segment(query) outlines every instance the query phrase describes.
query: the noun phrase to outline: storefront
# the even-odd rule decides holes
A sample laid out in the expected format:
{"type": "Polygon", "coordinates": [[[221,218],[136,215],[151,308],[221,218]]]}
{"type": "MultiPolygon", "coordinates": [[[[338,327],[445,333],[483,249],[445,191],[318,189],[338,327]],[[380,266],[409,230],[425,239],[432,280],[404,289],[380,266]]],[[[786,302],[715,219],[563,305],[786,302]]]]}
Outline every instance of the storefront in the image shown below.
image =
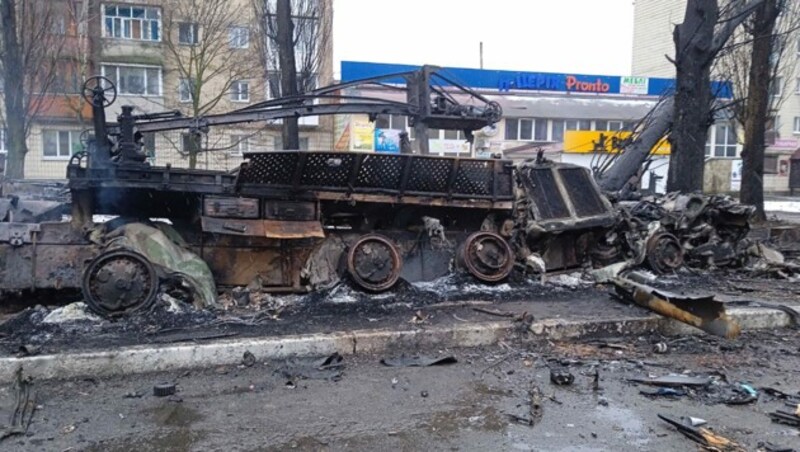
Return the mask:
{"type": "MultiPolygon", "coordinates": [[[[674,85],[674,79],[576,74],[565,74],[457,68],[443,68],[443,72],[449,79],[475,90],[503,106],[504,117],[494,128],[477,131],[473,145],[466,142],[461,132],[433,130],[430,139],[430,150],[439,155],[482,156],[501,154],[506,158],[521,160],[533,157],[542,149],[548,158],[590,167],[601,166],[614,156],[616,151],[663,95],[668,94],[674,85]]],[[[406,131],[413,141],[413,132],[403,116],[380,116],[372,123],[365,115],[352,115],[337,119],[334,141],[338,150],[399,152],[400,133],[406,131]]],[[[345,61],[340,68],[343,82],[417,69],[413,66],[345,61]]],[[[735,130],[725,121],[716,125],[722,127],[719,138],[715,136],[717,127],[712,127],[709,149],[711,153],[722,152],[722,158],[735,159],[740,154],[734,138],[732,148],[728,150],[728,130],[735,130]],[[723,145],[715,145],[721,137],[723,145]]],[[[659,179],[658,187],[663,190],[669,157],[669,146],[661,143],[649,168],[659,179]]],[[[718,97],[729,97],[729,86],[717,82],[712,87],[718,97]]],[[[385,89],[386,99],[404,100],[396,91],[385,89]]],[[[643,182],[646,188],[649,183],[649,172],[643,182]]]]}

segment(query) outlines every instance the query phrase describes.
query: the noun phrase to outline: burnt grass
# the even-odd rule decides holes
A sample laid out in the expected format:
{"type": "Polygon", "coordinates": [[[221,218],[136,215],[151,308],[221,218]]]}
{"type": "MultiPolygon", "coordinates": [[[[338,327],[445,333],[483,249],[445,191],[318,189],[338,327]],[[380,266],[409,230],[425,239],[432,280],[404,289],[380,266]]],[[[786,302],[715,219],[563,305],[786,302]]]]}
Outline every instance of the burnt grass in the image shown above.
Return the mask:
{"type": "MultiPolygon", "coordinates": [[[[233,336],[242,337],[273,336],[310,333],[322,333],[371,328],[390,328],[407,323],[414,313],[436,305],[475,302],[492,302],[494,309],[502,309],[502,303],[532,302],[532,313],[537,314],[535,303],[541,301],[565,305],[565,312],[569,312],[568,303],[583,300],[599,300],[599,309],[615,303],[611,288],[596,285],[576,274],[551,277],[545,284],[515,273],[507,280],[497,285],[484,285],[465,275],[451,275],[431,283],[413,285],[401,280],[389,293],[372,294],[361,291],[346,281],[333,288],[300,296],[270,297],[283,306],[239,307],[219,311],[197,310],[186,304],[179,312],[168,312],[166,303],[159,302],[148,312],[118,319],[101,321],[83,320],[57,324],[48,324],[41,322],[52,309],[38,305],[24,309],[0,325],[0,354],[22,356],[66,351],[117,347],[138,344],[197,342],[233,336]]],[[[778,301],[796,300],[798,289],[788,281],[752,278],[746,272],[681,270],[678,274],[657,277],[651,285],[675,293],[713,293],[717,295],[740,296],[778,301]]]]}

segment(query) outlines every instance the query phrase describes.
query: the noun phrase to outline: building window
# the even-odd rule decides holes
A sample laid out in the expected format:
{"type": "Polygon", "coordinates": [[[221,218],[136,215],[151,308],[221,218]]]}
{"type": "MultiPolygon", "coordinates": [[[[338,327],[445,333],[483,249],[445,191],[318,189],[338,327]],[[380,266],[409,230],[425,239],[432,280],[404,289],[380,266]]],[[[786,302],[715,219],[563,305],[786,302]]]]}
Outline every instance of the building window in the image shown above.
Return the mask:
{"type": "Polygon", "coordinates": [[[551,142],[564,142],[565,121],[563,120],[552,120],[551,131],[551,142]]]}
{"type": "Polygon", "coordinates": [[[621,121],[608,121],[608,128],[605,130],[612,131],[619,131],[623,129],[623,122],[621,121]]]}
{"type": "Polygon", "coordinates": [[[800,134],[800,117],[794,117],[794,122],[793,133],[796,134],[800,134]]]}
{"type": "Polygon", "coordinates": [[[55,130],[42,130],[42,154],[44,159],[69,159],[75,153],[81,151],[80,136],[80,132],[75,131],[55,130]]]}
{"type": "Polygon", "coordinates": [[[515,141],[547,141],[547,119],[525,118],[516,119],[506,118],[505,139],[515,141]]]}
{"type": "Polygon", "coordinates": [[[60,36],[66,35],[66,22],[64,16],[57,16],[53,17],[51,25],[51,32],[56,35],[62,35],[60,36]]]}
{"type": "Polygon", "coordinates": [[[5,128],[0,128],[0,153],[5,153],[8,151],[7,136],[7,132],[5,128]]]}
{"type": "Polygon", "coordinates": [[[725,123],[721,123],[713,126],[709,130],[705,152],[705,156],[724,157],[736,157],[737,143],[737,139],[735,127],[731,124],[725,123]]]}
{"type": "Polygon", "coordinates": [[[230,28],[229,33],[230,47],[237,49],[244,49],[249,48],[249,41],[250,39],[249,28],[236,26],[230,28]]]}
{"type": "Polygon", "coordinates": [[[231,135],[231,145],[230,154],[234,156],[241,156],[246,153],[250,151],[250,147],[249,138],[247,135],[231,135]]]}
{"type": "MultiPolygon", "coordinates": [[[[305,151],[309,150],[309,141],[308,137],[299,137],[299,147],[301,151],[305,151]]],[[[282,136],[278,135],[273,137],[273,144],[275,150],[283,150],[283,145],[282,136]]]]}
{"type": "Polygon", "coordinates": [[[782,95],[782,83],[783,85],[782,77],[775,77],[771,86],[770,93],[772,96],[776,96],[777,97],[782,95]]]}
{"type": "Polygon", "coordinates": [[[250,98],[249,82],[245,81],[234,81],[231,86],[231,100],[235,102],[249,102],[250,98]]]}
{"type": "Polygon", "coordinates": [[[103,29],[104,37],[132,40],[153,41],[160,41],[161,37],[161,12],[160,8],[125,5],[105,5],[103,9],[104,25],[103,29]]]}
{"type": "Polygon", "coordinates": [[[595,120],[595,129],[593,130],[603,131],[607,131],[608,129],[608,121],[604,120],[595,120]]]}
{"type": "Polygon", "coordinates": [[[178,38],[179,44],[186,45],[195,45],[199,43],[198,34],[198,23],[178,23],[178,38]]]}
{"type": "Polygon", "coordinates": [[[566,120],[566,124],[565,128],[569,131],[586,131],[591,130],[591,120],[566,120]]]}
{"type": "Polygon", "coordinates": [[[102,65],[102,66],[102,74],[116,84],[117,90],[120,95],[161,96],[162,71],[160,67],[109,65],[102,65]]]}
{"type": "MultiPolygon", "coordinates": [[[[276,71],[270,71],[267,75],[266,86],[266,99],[274,99],[282,97],[281,94],[281,80],[280,73],[276,71]]],[[[298,83],[301,93],[312,91],[318,87],[318,74],[310,74],[310,76],[303,76],[303,74],[298,73],[298,83]]]]}
{"type": "Polygon", "coordinates": [[[142,139],[143,149],[148,159],[153,162],[155,158],[155,133],[143,133],[142,139]]]}
{"type": "Polygon", "coordinates": [[[778,156],[764,156],[764,174],[778,174],[778,156]]]}
{"type": "Polygon", "coordinates": [[[407,126],[407,118],[402,115],[388,115],[382,114],[378,115],[375,121],[375,128],[383,129],[406,130],[407,126]]]}
{"type": "Polygon", "coordinates": [[[181,146],[182,152],[187,154],[192,153],[198,153],[202,149],[201,136],[197,134],[189,133],[181,133],[181,146]]]}
{"type": "Polygon", "coordinates": [[[185,79],[180,79],[178,93],[179,91],[179,102],[192,102],[193,98],[193,93],[192,80],[183,78],[185,79]]]}

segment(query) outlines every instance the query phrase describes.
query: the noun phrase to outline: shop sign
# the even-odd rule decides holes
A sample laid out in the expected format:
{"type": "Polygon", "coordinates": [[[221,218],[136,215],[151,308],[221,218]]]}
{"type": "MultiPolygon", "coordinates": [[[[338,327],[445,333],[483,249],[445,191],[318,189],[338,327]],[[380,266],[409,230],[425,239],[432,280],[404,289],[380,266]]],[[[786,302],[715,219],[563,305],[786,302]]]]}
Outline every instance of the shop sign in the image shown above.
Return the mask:
{"type": "MultiPolygon", "coordinates": [[[[628,131],[566,131],[564,135],[563,151],[566,153],[589,153],[602,152],[617,153],[629,143],[631,139],[632,133],[628,131]]],[[[658,155],[670,155],[670,145],[666,138],[656,144],[653,150],[653,154],[658,155]]]]}
{"type": "Polygon", "coordinates": [[[373,150],[374,138],[374,126],[368,121],[355,121],[352,123],[353,145],[353,150],[373,150]]]}
{"type": "Polygon", "coordinates": [[[649,83],[647,77],[622,76],[620,82],[620,93],[623,94],[644,95],[648,94],[649,83]]]}
{"type": "Polygon", "coordinates": [[[400,153],[400,130],[376,128],[374,132],[375,140],[375,151],[379,152],[394,153],[400,153]]]}
{"type": "Polygon", "coordinates": [[[583,81],[572,75],[568,75],[566,78],[566,91],[572,91],[596,93],[608,93],[610,89],[610,85],[599,78],[594,81],[583,81]]]}

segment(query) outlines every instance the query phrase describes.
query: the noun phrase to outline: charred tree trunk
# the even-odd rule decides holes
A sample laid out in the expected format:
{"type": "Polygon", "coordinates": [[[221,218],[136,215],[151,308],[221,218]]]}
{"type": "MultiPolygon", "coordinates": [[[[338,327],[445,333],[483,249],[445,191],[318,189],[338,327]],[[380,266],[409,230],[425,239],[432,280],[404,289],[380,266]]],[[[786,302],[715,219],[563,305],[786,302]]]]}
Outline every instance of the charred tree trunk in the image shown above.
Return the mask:
{"type": "Polygon", "coordinates": [[[2,41],[0,52],[3,59],[2,63],[4,80],[4,91],[5,117],[7,129],[8,149],[6,168],[6,177],[13,179],[22,179],[24,175],[24,168],[25,156],[28,150],[26,142],[27,133],[25,119],[27,115],[24,90],[19,88],[24,86],[24,74],[22,70],[12,70],[12,68],[24,68],[23,57],[17,31],[16,0],[0,0],[0,14],[2,41]]]}
{"type": "Polygon", "coordinates": [[[719,17],[719,9],[716,0],[688,0],[684,21],[675,27],[673,35],[676,50],[675,59],[676,72],[675,103],[672,132],[670,133],[671,155],[667,184],[667,191],[695,192],[703,190],[704,152],[709,127],[712,121],[711,116],[712,96],[710,82],[710,66],[716,54],[713,47],[714,29],[719,17]]]}
{"type": "Polygon", "coordinates": [[[763,184],[766,124],[770,102],[770,86],[773,81],[770,60],[773,50],[773,34],[779,12],[778,0],[766,0],[755,12],[752,30],[753,41],[750,65],[747,98],[744,118],[744,144],[742,152],[743,165],[740,192],[740,199],[742,203],[754,205],[756,209],[756,220],[765,220],[763,184]]]}
{"type": "MultiPolygon", "coordinates": [[[[277,31],[277,40],[281,77],[281,93],[283,97],[294,96],[298,94],[294,39],[294,24],[292,19],[291,0],[277,0],[276,9],[277,31]]],[[[298,118],[283,118],[282,139],[284,149],[299,149],[299,135],[298,118]]]]}

